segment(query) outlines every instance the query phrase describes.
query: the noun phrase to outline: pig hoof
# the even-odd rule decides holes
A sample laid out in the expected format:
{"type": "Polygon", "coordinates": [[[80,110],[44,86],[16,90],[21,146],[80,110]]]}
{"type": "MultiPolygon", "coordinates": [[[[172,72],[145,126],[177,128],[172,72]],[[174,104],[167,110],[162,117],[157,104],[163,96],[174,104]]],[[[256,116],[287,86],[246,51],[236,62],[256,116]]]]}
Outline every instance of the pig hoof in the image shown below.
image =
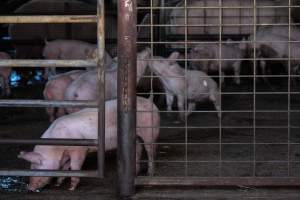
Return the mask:
{"type": "Polygon", "coordinates": [[[74,191],[76,188],[76,186],[72,186],[67,190],[72,191],[74,191]]]}

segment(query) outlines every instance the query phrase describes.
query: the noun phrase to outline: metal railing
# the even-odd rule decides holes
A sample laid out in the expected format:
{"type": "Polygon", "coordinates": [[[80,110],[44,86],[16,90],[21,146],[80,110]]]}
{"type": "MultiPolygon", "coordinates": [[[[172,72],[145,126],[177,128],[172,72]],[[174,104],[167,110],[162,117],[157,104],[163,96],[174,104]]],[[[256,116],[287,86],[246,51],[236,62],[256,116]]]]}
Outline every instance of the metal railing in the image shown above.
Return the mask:
{"type": "Polygon", "coordinates": [[[19,100],[9,100],[11,99],[0,100],[0,107],[73,107],[77,106],[82,107],[93,107],[99,109],[98,116],[98,140],[59,139],[4,139],[0,140],[0,144],[29,144],[48,145],[81,146],[96,146],[98,149],[98,169],[95,171],[64,171],[42,170],[0,170],[0,175],[7,176],[56,176],[54,177],[63,176],[94,177],[102,178],[104,169],[105,128],[105,102],[104,97],[105,87],[104,83],[105,77],[104,68],[105,45],[104,16],[104,0],[98,0],[97,5],[97,15],[61,15],[57,16],[53,15],[49,16],[0,16],[0,23],[4,24],[15,23],[67,23],[97,23],[97,35],[98,47],[98,51],[96,60],[16,60],[0,60],[0,67],[82,67],[98,67],[100,98],[96,101],[58,101],[36,100],[21,99],[19,100]]]}

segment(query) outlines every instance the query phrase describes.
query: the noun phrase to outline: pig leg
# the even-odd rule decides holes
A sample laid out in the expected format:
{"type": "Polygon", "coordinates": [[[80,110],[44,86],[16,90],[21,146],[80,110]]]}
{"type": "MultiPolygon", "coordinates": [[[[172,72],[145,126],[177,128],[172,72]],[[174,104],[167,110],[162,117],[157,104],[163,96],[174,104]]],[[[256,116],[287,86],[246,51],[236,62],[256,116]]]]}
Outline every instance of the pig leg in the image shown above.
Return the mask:
{"type": "MultiPolygon", "coordinates": [[[[153,175],[154,171],[154,158],[156,150],[156,148],[155,144],[148,144],[152,142],[150,141],[145,141],[146,145],[145,143],[145,149],[147,153],[148,161],[148,173],[149,175],[153,175]]],[[[147,132],[150,132],[149,136],[150,135],[152,135],[151,132],[152,134],[152,130],[151,128],[149,129],[148,127],[147,132]]]]}
{"type": "Polygon", "coordinates": [[[185,121],[185,114],[184,109],[185,111],[184,106],[184,100],[185,100],[183,96],[179,95],[177,97],[177,102],[178,110],[180,111],[179,115],[181,120],[184,121],[185,121]]]}
{"type": "Polygon", "coordinates": [[[266,68],[266,61],[262,60],[258,63],[260,63],[261,71],[262,69],[263,80],[267,83],[269,83],[268,79],[264,76],[267,75],[266,68]]]}
{"type": "Polygon", "coordinates": [[[56,75],[56,70],[57,69],[53,68],[46,67],[45,70],[44,75],[44,79],[47,80],[49,79],[49,77],[56,75]]]}
{"type": "Polygon", "coordinates": [[[196,103],[194,102],[189,102],[188,105],[188,111],[187,116],[189,116],[191,112],[195,110],[196,106],[196,103]]]}
{"type": "Polygon", "coordinates": [[[55,118],[58,118],[65,115],[66,113],[65,114],[65,109],[63,108],[57,108],[57,111],[55,116],[57,117],[55,118]]]}
{"type": "MultiPolygon", "coordinates": [[[[77,147],[77,148],[71,151],[70,152],[70,166],[71,170],[80,170],[85,160],[87,152],[87,148],[83,147],[77,147]]],[[[80,182],[80,178],[78,177],[71,177],[71,184],[69,190],[74,191],[79,183],[80,182]]]]}
{"type": "Polygon", "coordinates": [[[221,86],[219,87],[223,86],[221,87],[225,87],[225,74],[222,70],[221,75],[221,86]]]}
{"type": "MultiPolygon", "coordinates": [[[[299,65],[294,66],[296,67],[291,66],[291,74],[294,75],[298,75],[298,73],[297,73],[299,69],[299,65]]],[[[297,86],[297,77],[291,77],[291,83],[295,86],[297,86]]]]}
{"type": "MultiPolygon", "coordinates": [[[[172,105],[174,100],[174,96],[171,94],[167,92],[166,93],[166,99],[167,107],[167,111],[172,111],[172,105]]],[[[171,116],[172,114],[168,112],[168,115],[171,116]]]]}
{"type": "Polygon", "coordinates": [[[143,151],[142,146],[142,145],[137,139],[136,144],[136,174],[137,176],[140,170],[140,161],[142,154],[142,149],[143,151]]]}
{"type": "MultiPolygon", "coordinates": [[[[62,158],[60,162],[60,166],[62,166],[61,169],[64,170],[69,170],[70,168],[70,158],[67,151],[65,151],[62,158]]],[[[62,183],[66,177],[58,177],[57,182],[55,185],[55,186],[59,187],[62,183]]]]}
{"type": "MultiPolygon", "coordinates": [[[[58,187],[61,186],[61,185],[66,178],[67,177],[58,177],[57,181],[58,182],[54,185],[58,187]]],[[[65,171],[70,169],[70,163],[71,165],[70,161],[68,161],[63,165],[62,170],[66,170],[65,171]]]]}
{"type": "Polygon", "coordinates": [[[234,77],[235,75],[234,79],[236,84],[239,85],[240,83],[240,71],[241,61],[237,61],[233,64],[234,72],[234,77]]]}
{"type": "Polygon", "coordinates": [[[47,108],[46,107],[46,111],[49,117],[49,121],[52,122],[55,120],[54,111],[55,111],[54,108],[49,108],[51,107],[47,108]]]}
{"type": "MultiPolygon", "coordinates": [[[[215,93],[211,93],[209,97],[209,98],[213,103],[217,111],[219,111],[221,110],[220,99],[220,95],[221,94],[217,93],[213,92],[215,93]]],[[[221,113],[219,112],[218,113],[218,117],[221,117],[221,113]]]]}

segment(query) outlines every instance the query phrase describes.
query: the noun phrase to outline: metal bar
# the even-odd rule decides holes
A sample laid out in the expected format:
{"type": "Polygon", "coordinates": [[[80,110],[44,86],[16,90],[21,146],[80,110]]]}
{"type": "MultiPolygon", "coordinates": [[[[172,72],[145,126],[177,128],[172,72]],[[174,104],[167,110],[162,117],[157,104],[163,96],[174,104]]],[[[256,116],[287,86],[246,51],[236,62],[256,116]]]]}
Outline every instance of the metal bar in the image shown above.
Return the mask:
{"type": "MultiPolygon", "coordinates": [[[[300,6],[295,5],[289,6],[279,5],[281,6],[275,6],[257,5],[256,8],[290,8],[288,7],[295,8],[299,8],[300,6]]],[[[218,9],[221,7],[217,6],[188,6],[186,9],[218,9]]],[[[222,6],[222,9],[253,9],[253,6],[222,6]]],[[[171,9],[180,10],[185,9],[185,8],[186,7],[180,6],[176,7],[172,6],[160,7],[155,6],[150,8],[153,9],[171,9]]],[[[148,9],[151,7],[138,7],[138,10],[147,9],[148,9]]]]}
{"type": "MultiPolygon", "coordinates": [[[[289,7],[289,17],[288,24],[289,22],[288,31],[288,59],[289,57],[288,64],[288,102],[288,140],[288,144],[289,142],[287,149],[288,149],[287,158],[289,162],[288,163],[288,168],[287,166],[288,172],[288,176],[290,176],[291,172],[290,174],[291,168],[290,163],[291,157],[290,159],[291,150],[290,146],[291,132],[291,95],[291,58],[291,42],[290,44],[291,38],[291,16],[292,18],[291,12],[291,8],[289,7]]],[[[290,7],[291,4],[291,0],[288,0],[288,3],[290,7]]]]}
{"type": "Polygon", "coordinates": [[[15,23],[13,24],[22,23],[48,23],[96,23],[97,21],[96,16],[94,15],[43,15],[41,16],[33,15],[31,16],[0,16],[0,23],[15,23]]]}
{"type": "Polygon", "coordinates": [[[257,20],[256,16],[257,12],[257,1],[255,0],[253,2],[253,38],[254,42],[253,57],[254,58],[253,65],[253,76],[254,74],[253,81],[253,116],[252,114],[253,121],[252,123],[254,127],[253,130],[253,169],[252,176],[256,176],[256,135],[256,95],[256,83],[257,77],[256,79],[257,69],[256,67],[257,63],[256,48],[257,44],[256,42],[257,24],[257,20]]]}
{"type": "Polygon", "coordinates": [[[23,59],[25,60],[17,59],[8,60],[6,59],[2,59],[4,60],[0,60],[0,67],[96,67],[96,62],[93,60],[35,60],[23,59]]]}
{"type": "Polygon", "coordinates": [[[57,177],[97,177],[97,171],[67,171],[49,170],[0,170],[0,176],[38,176],[57,177]]]}
{"type": "Polygon", "coordinates": [[[105,17],[105,9],[104,0],[98,0],[97,13],[98,17],[97,30],[98,52],[97,60],[98,72],[99,86],[98,109],[98,149],[97,153],[98,169],[98,176],[102,178],[104,176],[105,148],[105,21],[104,23],[105,17]]]}
{"type": "Polygon", "coordinates": [[[118,78],[118,192],[121,197],[129,197],[135,193],[134,181],[135,179],[135,154],[136,118],[136,53],[137,49],[136,45],[137,33],[136,27],[137,21],[136,5],[136,0],[120,0],[118,4],[118,78]]]}
{"type": "Polygon", "coordinates": [[[156,178],[138,177],[135,182],[136,185],[143,186],[237,186],[241,185],[250,186],[300,186],[300,178],[282,178],[278,177],[274,178],[249,177],[241,178],[230,177],[206,178],[185,177],[167,178],[162,177],[156,178]]]}
{"type": "MultiPolygon", "coordinates": [[[[233,23],[223,24],[216,23],[212,24],[154,24],[151,26],[156,27],[192,27],[218,27],[221,25],[225,27],[229,27],[246,26],[250,26],[254,24],[252,23],[242,23],[244,24],[237,23],[233,23]]],[[[290,24],[286,23],[257,23],[257,26],[287,26],[290,24]]],[[[151,25],[147,24],[140,24],[136,27],[148,27],[151,25]]],[[[291,23],[291,25],[296,26],[298,26],[300,23],[291,23]]]]}
{"type": "Polygon", "coordinates": [[[97,107],[97,103],[94,101],[58,101],[38,100],[12,100],[8,99],[10,100],[0,100],[0,107],[97,107]]]}
{"type": "Polygon", "coordinates": [[[13,144],[32,145],[48,145],[67,146],[94,146],[98,145],[97,140],[89,139],[81,140],[83,139],[54,139],[44,138],[42,139],[2,139],[0,140],[0,144],[13,144]]]}
{"type": "Polygon", "coordinates": [[[223,26],[222,28],[223,20],[223,12],[222,5],[223,7],[223,2],[222,0],[218,0],[219,8],[218,13],[219,29],[219,41],[218,39],[219,45],[219,54],[218,59],[219,59],[218,63],[219,85],[219,96],[220,94],[219,100],[220,98],[219,102],[220,106],[218,123],[219,125],[219,155],[218,172],[218,176],[221,177],[222,175],[222,162],[223,158],[222,153],[222,116],[222,93],[222,75],[223,77],[222,68],[222,61],[220,60],[222,57],[222,36],[223,26]]]}

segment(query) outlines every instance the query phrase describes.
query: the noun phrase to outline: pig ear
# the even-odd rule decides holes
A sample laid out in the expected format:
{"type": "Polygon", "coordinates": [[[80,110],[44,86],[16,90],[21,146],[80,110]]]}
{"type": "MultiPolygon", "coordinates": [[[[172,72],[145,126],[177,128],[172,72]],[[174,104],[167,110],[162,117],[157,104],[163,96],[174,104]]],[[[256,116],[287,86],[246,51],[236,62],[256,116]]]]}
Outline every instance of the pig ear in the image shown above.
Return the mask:
{"type": "Polygon", "coordinates": [[[178,59],[180,55],[180,53],[178,52],[173,52],[169,57],[168,59],[171,59],[168,61],[172,64],[176,62],[176,59],[178,59]]]}
{"type": "Polygon", "coordinates": [[[18,154],[18,158],[21,158],[30,162],[34,164],[38,164],[38,165],[42,164],[43,159],[42,155],[36,152],[29,152],[21,151],[19,155],[18,154]]]}

